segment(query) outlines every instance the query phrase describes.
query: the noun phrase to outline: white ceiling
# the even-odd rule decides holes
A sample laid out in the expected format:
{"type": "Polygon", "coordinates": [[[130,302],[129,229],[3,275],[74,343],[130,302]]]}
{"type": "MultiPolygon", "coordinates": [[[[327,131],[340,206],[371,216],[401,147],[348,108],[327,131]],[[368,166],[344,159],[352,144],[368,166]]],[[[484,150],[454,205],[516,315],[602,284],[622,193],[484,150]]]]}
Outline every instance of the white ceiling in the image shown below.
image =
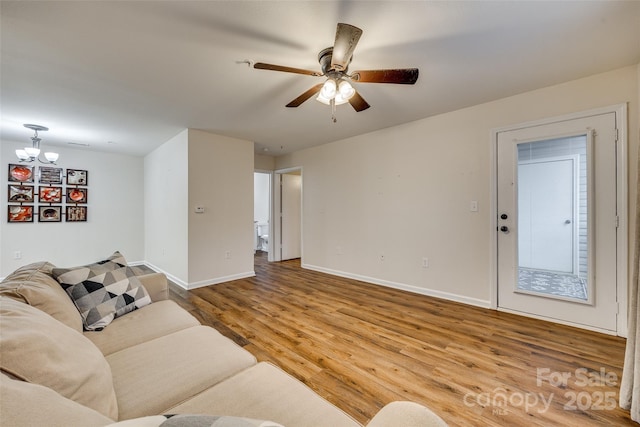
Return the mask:
{"type": "Polygon", "coordinates": [[[144,155],[188,127],[256,142],[256,151],[278,155],[442,113],[633,64],[640,64],[640,1],[315,1],[1,1],[1,138],[28,142],[33,133],[21,125],[32,122],[51,128],[41,135],[44,144],[63,145],[70,143],[88,144],[95,150],[144,155]],[[337,107],[337,123],[332,123],[330,108],[311,99],[296,108],[285,108],[286,104],[323,78],[249,68],[243,61],[264,62],[319,71],[317,52],[333,44],[337,22],[346,22],[364,29],[350,70],[418,67],[421,73],[416,86],[356,83],[356,88],[372,107],[357,114],[348,104],[337,107]]]}

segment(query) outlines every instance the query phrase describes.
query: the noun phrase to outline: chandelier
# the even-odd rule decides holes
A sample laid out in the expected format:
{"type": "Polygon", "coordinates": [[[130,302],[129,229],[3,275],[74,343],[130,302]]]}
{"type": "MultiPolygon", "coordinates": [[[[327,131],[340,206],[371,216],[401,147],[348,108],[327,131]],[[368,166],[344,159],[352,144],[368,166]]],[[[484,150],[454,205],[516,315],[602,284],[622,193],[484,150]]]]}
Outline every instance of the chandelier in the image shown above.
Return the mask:
{"type": "Polygon", "coordinates": [[[32,145],[28,146],[23,149],[17,149],[15,152],[20,162],[34,162],[36,159],[40,162],[46,164],[55,164],[59,157],[59,154],[54,152],[45,152],[44,155],[46,161],[41,160],[39,156],[41,151],[40,148],[40,144],[41,138],[38,137],[38,131],[48,131],[49,129],[43,126],[32,124],[24,124],[25,127],[34,131],[35,133],[33,137],[31,137],[32,145]]]}

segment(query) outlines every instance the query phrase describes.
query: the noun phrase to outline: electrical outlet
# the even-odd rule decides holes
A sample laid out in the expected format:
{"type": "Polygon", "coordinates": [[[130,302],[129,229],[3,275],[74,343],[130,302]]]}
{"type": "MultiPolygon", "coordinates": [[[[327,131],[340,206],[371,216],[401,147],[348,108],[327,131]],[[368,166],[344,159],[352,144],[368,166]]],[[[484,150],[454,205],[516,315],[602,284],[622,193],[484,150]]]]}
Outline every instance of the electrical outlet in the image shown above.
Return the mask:
{"type": "Polygon", "coordinates": [[[380,257],[379,258],[381,262],[384,262],[385,260],[385,256],[384,254],[380,254],[380,257]]]}
{"type": "Polygon", "coordinates": [[[225,254],[225,259],[230,259],[231,257],[231,251],[226,251],[225,254]]]}
{"type": "Polygon", "coordinates": [[[14,259],[17,260],[21,259],[22,258],[22,254],[21,251],[15,251],[14,254],[14,259]]]}
{"type": "Polygon", "coordinates": [[[424,268],[428,268],[429,266],[429,262],[428,258],[424,257],[423,259],[422,257],[422,267],[424,268]]]}

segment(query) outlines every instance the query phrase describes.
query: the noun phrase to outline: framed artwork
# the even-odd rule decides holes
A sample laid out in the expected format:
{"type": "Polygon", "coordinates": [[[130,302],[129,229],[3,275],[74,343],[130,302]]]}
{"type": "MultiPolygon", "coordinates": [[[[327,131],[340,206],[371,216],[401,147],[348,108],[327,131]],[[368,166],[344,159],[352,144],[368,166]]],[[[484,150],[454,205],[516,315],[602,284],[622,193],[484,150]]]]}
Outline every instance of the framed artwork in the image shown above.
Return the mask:
{"type": "Polygon", "coordinates": [[[61,222],[62,214],[62,206],[39,206],[39,215],[38,222],[61,222]]]}
{"type": "Polygon", "coordinates": [[[87,206],[66,206],[66,222],[82,222],[87,221],[87,206]]]}
{"type": "Polygon", "coordinates": [[[34,201],[34,186],[24,185],[18,185],[10,184],[8,187],[8,202],[21,203],[34,201]]]}
{"type": "Polygon", "coordinates": [[[88,189],[84,188],[66,188],[66,197],[67,203],[87,203],[88,189]]]}
{"type": "Polygon", "coordinates": [[[7,210],[8,214],[8,222],[10,223],[33,222],[33,218],[34,206],[28,205],[9,205],[7,210]]]}
{"type": "Polygon", "coordinates": [[[63,187],[47,186],[40,186],[39,189],[38,196],[39,202],[44,203],[62,203],[62,193],[63,187]]]}
{"type": "Polygon", "coordinates": [[[39,169],[39,183],[48,184],[62,184],[63,172],[63,168],[48,167],[44,167],[40,166],[39,169]]]}
{"type": "Polygon", "coordinates": [[[29,183],[34,182],[34,170],[33,166],[28,166],[17,164],[9,164],[8,177],[8,182],[14,182],[29,183]]]}
{"type": "Polygon", "coordinates": [[[88,185],[88,170],[72,169],[67,169],[67,185],[79,185],[84,186],[88,185]]]}

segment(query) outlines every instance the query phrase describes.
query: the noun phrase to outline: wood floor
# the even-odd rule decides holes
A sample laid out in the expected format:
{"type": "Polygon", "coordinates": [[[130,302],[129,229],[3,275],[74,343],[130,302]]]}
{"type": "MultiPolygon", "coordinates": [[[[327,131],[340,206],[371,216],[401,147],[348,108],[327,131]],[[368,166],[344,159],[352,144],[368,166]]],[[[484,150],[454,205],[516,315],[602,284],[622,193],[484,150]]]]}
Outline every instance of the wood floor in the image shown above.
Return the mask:
{"type": "Polygon", "coordinates": [[[172,285],[170,297],[188,310],[203,323],[214,327],[255,355],[261,361],[270,361],[301,380],[318,393],[364,424],[386,403],[396,400],[412,400],[428,406],[452,426],[577,426],[632,425],[627,412],[617,407],[625,343],[624,339],[400,291],[302,269],[299,260],[268,264],[263,253],[256,256],[255,277],[187,291],[172,285]]]}

